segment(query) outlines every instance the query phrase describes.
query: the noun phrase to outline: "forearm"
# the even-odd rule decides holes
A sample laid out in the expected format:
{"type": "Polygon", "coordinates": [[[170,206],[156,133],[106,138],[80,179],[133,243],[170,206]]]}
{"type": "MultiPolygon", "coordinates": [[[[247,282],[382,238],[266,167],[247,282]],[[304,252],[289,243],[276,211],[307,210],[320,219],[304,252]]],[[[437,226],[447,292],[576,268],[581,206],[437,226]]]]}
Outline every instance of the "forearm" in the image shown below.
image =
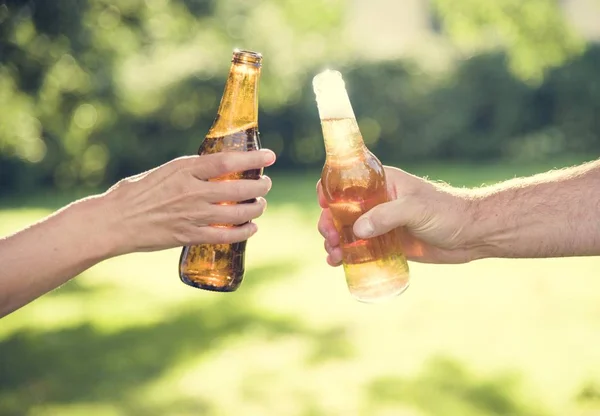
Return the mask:
{"type": "Polygon", "coordinates": [[[5,315],[26,304],[43,294],[61,285],[88,268],[111,255],[113,248],[106,219],[108,213],[101,197],[95,197],[73,203],[30,227],[10,236],[0,239],[0,317],[5,315]]]}
{"type": "Polygon", "coordinates": [[[549,172],[528,178],[516,179],[474,191],[472,203],[472,219],[469,234],[472,245],[476,248],[476,258],[491,257],[518,258],[559,257],[568,256],[600,255],[600,160],[572,168],[549,172]]]}

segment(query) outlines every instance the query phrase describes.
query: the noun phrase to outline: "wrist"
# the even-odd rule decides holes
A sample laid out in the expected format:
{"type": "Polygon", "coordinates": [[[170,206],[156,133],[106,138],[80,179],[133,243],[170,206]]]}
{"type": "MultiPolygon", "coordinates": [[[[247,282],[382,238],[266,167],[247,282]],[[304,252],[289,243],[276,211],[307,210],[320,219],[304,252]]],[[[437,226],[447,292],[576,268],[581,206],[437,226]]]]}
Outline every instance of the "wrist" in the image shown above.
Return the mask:
{"type": "Polygon", "coordinates": [[[494,223],[497,219],[497,215],[494,209],[490,209],[490,195],[472,193],[467,198],[467,207],[465,211],[467,220],[465,230],[465,235],[464,244],[470,261],[494,257],[498,257],[498,249],[497,245],[494,241],[494,223]]]}
{"type": "Polygon", "coordinates": [[[74,203],[71,207],[82,219],[81,223],[86,225],[81,229],[87,233],[88,241],[92,242],[94,251],[98,261],[126,253],[127,251],[125,242],[119,224],[119,211],[115,207],[108,194],[100,194],[83,199],[74,203]]]}

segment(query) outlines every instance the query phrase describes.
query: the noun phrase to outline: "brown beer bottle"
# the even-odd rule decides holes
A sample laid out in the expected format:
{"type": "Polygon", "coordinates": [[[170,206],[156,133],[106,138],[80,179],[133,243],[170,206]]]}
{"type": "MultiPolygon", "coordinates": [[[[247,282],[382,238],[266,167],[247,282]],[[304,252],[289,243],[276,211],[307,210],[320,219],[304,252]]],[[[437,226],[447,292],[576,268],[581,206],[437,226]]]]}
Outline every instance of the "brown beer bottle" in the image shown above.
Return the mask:
{"type": "Polygon", "coordinates": [[[326,158],[321,177],[322,188],[332,214],[334,224],[340,236],[340,244],[343,255],[343,266],[349,291],[358,300],[364,302],[374,302],[400,294],[409,286],[409,271],[407,262],[401,248],[400,230],[396,229],[377,237],[366,239],[358,239],[353,232],[353,225],[361,215],[377,205],[389,201],[385,172],[381,163],[365,146],[341,74],[336,71],[327,70],[314,77],[313,86],[320,116],[326,151],[326,158]]]}
{"type": "MultiPolygon", "coordinates": [[[[262,55],[255,52],[236,49],[233,54],[232,62],[222,98],[215,120],[198,151],[199,155],[228,151],[250,151],[260,149],[258,126],[258,86],[260,75],[262,55]]],[[[247,241],[230,244],[204,244],[184,247],[180,256],[179,274],[182,281],[191,286],[212,291],[227,292],[235,291],[241,283],[245,272],[245,251],[247,241]]],[[[262,174],[262,168],[229,174],[211,180],[218,181],[241,179],[259,179],[262,174]]],[[[233,227],[237,225],[219,225],[219,226],[233,227]]],[[[255,202],[251,200],[242,203],[255,202]]]]}

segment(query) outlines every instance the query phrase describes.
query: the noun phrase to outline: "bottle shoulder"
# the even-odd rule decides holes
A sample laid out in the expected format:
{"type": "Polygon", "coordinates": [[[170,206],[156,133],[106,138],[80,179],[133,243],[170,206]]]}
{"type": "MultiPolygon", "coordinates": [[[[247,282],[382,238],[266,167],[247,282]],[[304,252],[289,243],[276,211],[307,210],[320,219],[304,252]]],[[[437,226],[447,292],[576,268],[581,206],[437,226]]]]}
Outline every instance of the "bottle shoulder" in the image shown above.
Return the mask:
{"type": "Polygon", "coordinates": [[[321,178],[323,189],[328,199],[333,199],[338,198],[342,194],[348,197],[355,196],[359,196],[368,193],[383,193],[387,192],[385,173],[383,166],[379,160],[375,158],[363,158],[352,161],[346,161],[347,163],[335,163],[337,161],[327,160],[323,168],[321,178]]]}
{"type": "Polygon", "coordinates": [[[220,136],[207,135],[201,145],[198,152],[201,155],[215,153],[223,151],[248,151],[257,150],[261,148],[257,126],[253,126],[246,129],[230,132],[224,135],[220,136]]]}
{"type": "Polygon", "coordinates": [[[384,176],[385,174],[381,161],[370,151],[366,147],[361,151],[351,155],[342,156],[332,155],[327,155],[323,169],[323,171],[339,171],[348,176],[365,174],[367,172],[372,172],[380,174],[384,176]]]}

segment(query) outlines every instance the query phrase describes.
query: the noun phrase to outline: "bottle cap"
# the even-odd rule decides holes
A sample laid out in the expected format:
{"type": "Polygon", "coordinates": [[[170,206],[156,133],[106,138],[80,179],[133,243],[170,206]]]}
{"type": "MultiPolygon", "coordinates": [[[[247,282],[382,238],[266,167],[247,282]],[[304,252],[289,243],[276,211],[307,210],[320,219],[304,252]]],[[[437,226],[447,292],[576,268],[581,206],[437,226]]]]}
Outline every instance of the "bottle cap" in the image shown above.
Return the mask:
{"type": "Polygon", "coordinates": [[[340,72],[333,70],[326,70],[313,77],[313,87],[321,120],[328,119],[340,119],[355,118],[353,110],[345,87],[345,83],[340,72]]]}

